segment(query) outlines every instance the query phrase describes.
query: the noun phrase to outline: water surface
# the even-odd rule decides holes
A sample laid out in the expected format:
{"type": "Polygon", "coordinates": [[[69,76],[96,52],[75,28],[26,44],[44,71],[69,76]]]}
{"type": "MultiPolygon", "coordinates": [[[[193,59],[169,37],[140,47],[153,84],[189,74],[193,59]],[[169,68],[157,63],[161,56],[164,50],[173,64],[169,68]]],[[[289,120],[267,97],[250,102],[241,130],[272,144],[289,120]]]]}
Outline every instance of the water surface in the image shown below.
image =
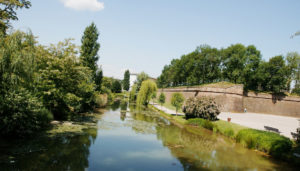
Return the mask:
{"type": "Polygon", "coordinates": [[[293,170],[282,163],[270,159],[252,150],[247,149],[227,138],[204,129],[196,129],[192,127],[181,128],[173,124],[153,111],[147,110],[138,112],[132,108],[126,111],[126,106],[120,109],[118,104],[116,104],[102,114],[97,115],[96,126],[86,130],[80,134],[60,134],[54,137],[46,136],[38,136],[26,141],[22,140],[0,140],[0,170],[111,170],[152,170],[170,170],[174,171],[179,170],[293,170]]]}

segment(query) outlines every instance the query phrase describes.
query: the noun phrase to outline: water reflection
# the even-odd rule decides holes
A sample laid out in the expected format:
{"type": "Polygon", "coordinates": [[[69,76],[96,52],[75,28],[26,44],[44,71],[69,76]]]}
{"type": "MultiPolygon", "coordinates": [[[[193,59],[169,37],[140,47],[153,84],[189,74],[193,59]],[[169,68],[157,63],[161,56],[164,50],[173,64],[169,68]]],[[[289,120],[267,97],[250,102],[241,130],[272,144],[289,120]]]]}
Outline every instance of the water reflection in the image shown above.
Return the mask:
{"type": "Polygon", "coordinates": [[[79,134],[59,134],[54,137],[44,136],[26,141],[0,141],[0,170],[110,170],[198,170],[292,170],[281,163],[273,161],[260,155],[253,151],[244,148],[229,139],[204,129],[196,129],[192,127],[179,128],[155,112],[147,109],[137,111],[135,106],[129,105],[119,101],[114,103],[112,107],[102,115],[97,115],[97,121],[95,124],[92,118],[78,118],[76,120],[98,125],[90,128],[79,134]]]}
{"type": "Polygon", "coordinates": [[[22,141],[11,141],[7,142],[1,141],[0,148],[0,170],[84,170],[89,167],[89,163],[88,158],[90,153],[89,148],[95,141],[97,137],[97,128],[91,128],[86,130],[80,134],[63,134],[52,137],[43,136],[32,140],[22,141]]]}

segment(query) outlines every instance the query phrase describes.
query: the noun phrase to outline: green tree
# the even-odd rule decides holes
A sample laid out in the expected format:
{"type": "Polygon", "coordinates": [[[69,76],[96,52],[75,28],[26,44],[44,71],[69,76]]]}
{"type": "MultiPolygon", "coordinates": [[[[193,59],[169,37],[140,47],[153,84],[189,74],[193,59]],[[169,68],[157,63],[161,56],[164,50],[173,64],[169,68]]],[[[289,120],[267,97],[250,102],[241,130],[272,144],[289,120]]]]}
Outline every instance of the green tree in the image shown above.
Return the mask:
{"type": "Polygon", "coordinates": [[[124,74],[124,78],[122,84],[123,82],[123,89],[127,91],[129,90],[130,86],[130,74],[129,70],[126,70],[124,74]]]}
{"type": "Polygon", "coordinates": [[[137,98],[137,84],[135,84],[131,87],[130,96],[130,102],[135,102],[137,98]]]}
{"type": "Polygon", "coordinates": [[[262,62],[259,67],[257,75],[258,81],[261,86],[262,90],[266,91],[270,91],[276,94],[288,89],[288,83],[289,73],[288,68],[285,63],[284,58],[281,56],[275,56],[268,61],[270,62],[262,62]]]}
{"type": "Polygon", "coordinates": [[[140,72],[142,73],[138,74],[136,82],[137,86],[137,91],[139,91],[141,87],[143,81],[148,80],[149,79],[149,75],[144,72],[140,72]]]}
{"type": "Polygon", "coordinates": [[[96,89],[97,91],[101,91],[102,81],[103,77],[103,73],[102,69],[98,69],[96,73],[95,83],[96,85],[96,89]]]}
{"type": "Polygon", "coordinates": [[[99,47],[100,49],[100,45],[97,41],[99,36],[99,33],[95,24],[93,23],[85,29],[84,34],[81,40],[82,45],[81,46],[81,54],[80,59],[83,65],[83,66],[88,67],[92,70],[93,79],[95,79],[96,75],[97,67],[97,62],[99,58],[98,53],[99,47]]]}
{"type": "Polygon", "coordinates": [[[115,93],[121,93],[122,91],[122,87],[120,81],[116,80],[115,79],[112,85],[112,92],[115,93]]]}
{"type": "Polygon", "coordinates": [[[288,53],[286,58],[288,70],[288,73],[290,76],[288,80],[288,84],[290,84],[293,80],[295,84],[295,87],[300,84],[300,55],[296,52],[290,52],[292,53],[288,53]]]}
{"type": "Polygon", "coordinates": [[[180,93],[173,93],[171,99],[171,103],[176,109],[176,116],[178,111],[182,106],[184,101],[184,98],[182,94],[180,93]]]}
{"type": "Polygon", "coordinates": [[[10,21],[13,20],[18,20],[17,13],[16,15],[16,10],[23,8],[27,8],[31,7],[31,5],[30,1],[26,0],[1,0],[0,3],[1,7],[0,12],[0,30],[2,34],[5,34],[7,30],[10,26],[10,21]]]}
{"type": "Polygon", "coordinates": [[[52,45],[51,47],[47,49],[39,48],[38,51],[39,55],[38,56],[39,69],[38,70],[39,76],[39,80],[37,83],[38,92],[39,96],[43,98],[44,105],[51,111],[56,119],[67,119],[71,114],[75,114],[81,112],[87,111],[92,109],[93,103],[93,97],[95,89],[92,79],[92,71],[87,67],[82,66],[78,61],[76,55],[78,51],[73,43],[69,40],[65,40],[64,42],[60,42],[56,45],[52,45]]]}
{"type": "Polygon", "coordinates": [[[145,80],[147,81],[143,81],[139,92],[138,93],[137,100],[137,104],[138,106],[142,106],[142,105],[146,106],[148,105],[151,98],[153,94],[153,93],[157,91],[157,86],[155,82],[151,80],[145,80]]]}
{"type": "Polygon", "coordinates": [[[158,100],[159,100],[160,105],[161,103],[161,108],[162,106],[165,102],[165,98],[166,98],[164,93],[162,91],[161,93],[158,100]]]}
{"type": "Polygon", "coordinates": [[[156,99],[157,95],[156,91],[152,93],[154,94],[151,95],[152,102],[154,106],[154,100],[156,99]]]}
{"type": "Polygon", "coordinates": [[[0,35],[0,135],[9,136],[11,135],[16,136],[25,136],[41,129],[52,119],[52,114],[45,108],[41,99],[37,94],[35,85],[40,77],[38,70],[38,60],[37,62],[38,55],[34,37],[31,33],[25,33],[17,31],[9,35],[0,35]]]}

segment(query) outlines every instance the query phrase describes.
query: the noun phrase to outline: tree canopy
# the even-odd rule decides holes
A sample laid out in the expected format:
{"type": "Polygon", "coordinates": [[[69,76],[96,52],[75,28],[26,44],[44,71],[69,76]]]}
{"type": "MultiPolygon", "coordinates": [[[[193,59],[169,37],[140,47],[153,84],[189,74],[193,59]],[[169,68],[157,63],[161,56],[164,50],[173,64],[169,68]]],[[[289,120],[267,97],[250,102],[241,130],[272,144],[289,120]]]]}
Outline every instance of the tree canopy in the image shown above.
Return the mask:
{"type": "Polygon", "coordinates": [[[145,80],[147,81],[143,81],[139,92],[138,91],[137,102],[138,106],[145,105],[143,106],[147,106],[149,104],[149,100],[150,101],[153,94],[154,92],[155,94],[157,90],[157,86],[156,83],[151,80],[145,80]]]}
{"type": "Polygon", "coordinates": [[[16,10],[23,8],[27,8],[31,7],[31,5],[30,1],[26,0],[1,0],[0,3],[1,7],[2,6],[0,10],[0,30],[2,34],[5,34],[7,30],[10,26],[10,21],[13,20],[18,20],[16,10]]]}
{"type": "Polygon", "coordinates": [[[86,27],[86,28],[82,37],[81,42],[82,43],[81,48],[81,54],[80,59],[83,65],[83,66],[88,67],[92,70],[93,78],[94,80],[96,76],[97,66],[97,62],[99,58],[98,53],[100,46],[101,45],[97,42],[99,35],[98,29],[94,23],[93,22],[90,26],[86,27]]]}
{"type": "Polygon", "coordinates": [[[158,87],[162,88],[166,87],[181,86],[190,86],[216,82],[225,81],[244,85],[245,90],[264,91],[269,91],[274,93],[278,93],[289,90],[290,83],[292,80],[296,80],[295,75],[297,75],[297,71],[296,62],[298,58],[290,54],[286,59],[283,56],[279,57],[277,56],[272,58],[267,62],[262,60],[261,53],[254,45],[245,46],[241,44],[235,44],[226,48],[220,49],[213,48],[207,45],[203,45],[199,47],[194,51],[188,54],[184,55],[179,59],[173,59],[169,65],[164,66],[161,75],[157,78],[158,87]]]}

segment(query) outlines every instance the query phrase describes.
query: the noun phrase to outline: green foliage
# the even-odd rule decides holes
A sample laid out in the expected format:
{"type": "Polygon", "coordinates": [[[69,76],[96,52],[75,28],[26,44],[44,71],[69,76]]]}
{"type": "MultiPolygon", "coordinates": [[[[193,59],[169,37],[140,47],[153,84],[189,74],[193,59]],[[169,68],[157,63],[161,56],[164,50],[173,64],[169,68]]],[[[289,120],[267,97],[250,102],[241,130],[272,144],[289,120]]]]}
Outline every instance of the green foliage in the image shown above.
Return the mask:
{"type": "Polygon", "coordinates": [[[121,93],[122,91],[122,86],[120,82],[121,81],[115,80],[114,81],[112,85],[112,92],[115,93],[121,93]]]}
{"type": "Polygon", "coordinates": [[[38,51],[40,55],[38,57],[39,67],[38,72],[40,75],[39,81],[37,83],[38,94],[42,98],[45,105],[53,114],[56,119],[66,119],[70,113],[75,113],[82,112],[87,110],[91,110],[93,103],[93,94],[95,89],[95,85],[93,84],[91,71],[89,68],[81,66],[77,59],[77,55],[76,46],[69,41],[71,40],[66,40],[66,41],[58,43],[57,47],[53,45],[48,49],[43,49],[40,47],[38,51]]]}
{"type": "Polygon", "coordinates": [[[89,67],[91,71],[92,69],[93,80],[96,76],[97,66],[97,62],[99,58],[98,53],[99,47],[100,49],[100,45],[97,41],[99,36],[99,33],[95,24],[93,23],[85,29],[84,34],[81,40],[82,45],[81,46],[81,54],[80,59],[84,67],[89,67]]]}
{"type": "Polygon", "coordinates": [[[94,102],[96,107],[105,107],[107,105],[108,101],[108,96],[107,94],[103,94],[95,93],[93,97],[93,102],[94,102]]]}
{"type": "Polygon", "coordinates": [[[31,33],[25,33],[18,31],[9,35],[0,35],[0,135],[9,136],[15,134],[14,136],[24,136],[40,129],[44,126],[47,125],[52,118],[52,114],[43,106],[41,99],[37,96],[35,84],[37,81],[37,55],[34,37],[31,33]]]}
{"type": "Polygon", "coordinates": [[[191,86],[204,84],[223,81],[227,81],[244,85],[245,90],[255,90],[270,91],[274,93],[278,93],[289,90],[289,86],[292,80],[299,81],[300,67],[300,56],[296,53],[291,53],[287,55],[286,61],[280,56],[272,58],[267,62],[262,61],[260,52],[255,46],[251,45],[247,47],[241,44],[235,44],[223,49],[218,49],[205,45],[199,47],[194,51],[188,54],[184,55],[179,59],[175,59],[171,61],[170,65],[166,65],[157,80],[158,87],[163,88],[167,87],[186,86],[191,86]]]}
{"type": "Polygon", "coordinates": [[[200,126],[207,129],[212,130],[214,129],[215,125],[211,122],[208,120],[207,120],[200,118],[196,118],[192,119],[189,119],[187,122],[188,125],[199,126],[200,126]]]}
{"type": "Polygon", "coordinates": [[[171,103],[176,109],[176,114],[177,112],[182,106],[183,105],[184,99],[183,95],[180,93],[173,93],[171,99],[171,103]]]}
{"type": "Polygon", "coordinates": [[[140,91],[138,93],[137,100],[137,104],[138,106],[142,106],[142,105],[146,106],[148,105],[152,95],[153,95],[153,93],[157,91],[157,88],[156,83],[151,80],[145,80],[147,81],[143,81],[141,85],[140,91]]]}
{"type": "Polygon", "coordinates": [[[130,86],[130,74],[129,70],[126,70],[124,74],[124,78],[122,84],[123,82],[123,89],[127,91],[129,90],[130,86]]]}
{"type": "Polygon", "coordinates": [[[136,82],[137,86],[137,91],[139,91],[141,87],[143,81],[145,81],[149,79],[149,75],[144,72],[140,72],[142,73],[138,74],[136,82]]]}
{"type": "Polygon", "coordinates": [[[10,27],[10,20],[18,20],[18,18],[16,14],[16,10],[23,8],[29,8],[31,5],[30,1],[26,0],[1,0],[0,3],[1,8],[0,11],[0,30],[2,34],[5,34],[7,29],[10,27]]]}
{"type": "Polygon", "coordinates": [[[17,90],[12,90],[8,92],[3,96],[0,97],[0,135],[9,136],[13,135],[14,136],[25,136],[31,134],[36,131],[37,131],[46,126],[53,117],[51,113],[45,108],[40,100],[27,90],[21,88],[17,90]]]}
{"type": "Polygon", "coordinates": [[[240,131],[239,132],[236,137],[237,142],[239,142],[243,144],[249,148],[255,148],[261,151],[267,152],[268,153],[275,157],[280,158],[285,157],[284,155],[288,153],[291,149],[292,148],[292,144],[291,140],[287,138],[275,133],[257,130],[251,129],[244,129],[240,131]]]}
{"type": "Polygon", "coordinates": [[[97,91],[101,91],[102,83],[103,76],[103,72],[101,68],[100,70],[97,71],[96,74],[95,80],[96,88],[97,91]]]}
{"type": "Polygon", "coordinates": [[[162,91],[161,93],[158,100],[161,105],[163,105],[165,103],[165,99],[166,99],[165,95],[162,91]]]}
{"type": "Polygon", "coordinates": [[[298,94],[296,95],[300,96],[300,83],[298,84],[296,84],[294,89],[292,91],[293,94],[298,94]]]}
{"type": "Polygon", "coordinates": [[[288,84],[287,84],[289,76],[289,72],[288,68],[285,64],[285,62],[282,56],[277,56],[270,59],[269,62],[262,62],[260,66],[259,67],[258,76],[257,74],[258,81],[264,91],[271,91],[274,93],[279,93],[283,90],[287,90],[288,88],[288,84]]]}
{"type": "Polygon", "coordinates": [[[131,102],[135,102],[137,98],[137,84],[134,84],[131,88],[131,90],[129,96],[129,101],[131,102]]]}
{"type": "Polygon", "coordinates": [[[187,118],[201,118],[211,120],[215,120],[217,119],[217,115],[219,115],[220,111],[218,106],[213,98],[207,97],[197,97],[195,98],[191,98],[187,99],[187,100],[184,107],[183,106],[183,111],[185,114],[187,118]]]}

